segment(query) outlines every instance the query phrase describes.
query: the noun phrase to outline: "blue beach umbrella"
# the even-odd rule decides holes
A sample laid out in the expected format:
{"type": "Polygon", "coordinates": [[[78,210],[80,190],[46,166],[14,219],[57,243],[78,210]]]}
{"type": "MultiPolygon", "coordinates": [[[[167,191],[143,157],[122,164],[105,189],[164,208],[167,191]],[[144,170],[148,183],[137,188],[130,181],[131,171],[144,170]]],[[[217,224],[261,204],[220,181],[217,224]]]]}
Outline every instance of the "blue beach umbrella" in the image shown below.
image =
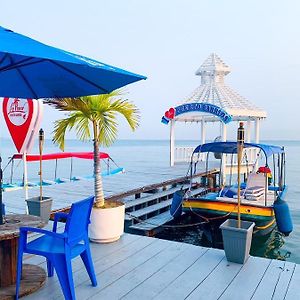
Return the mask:
{"type": "Polygon", "coordinates": [[[41,98],[52,98],[75,97],[108,93],[116,89],[126,85],[146,78],[146,77],[117,68],[89,58],[46,45],[37,41],[7,29],[0,27],[0,97],[7,97],[30,98],[36,99],[41,98]]]}
{"type": "MultiPolygon", "coordinates": [[[[147,78],[97,61],[89,58],[49,46],[0,26],[0,97],[33,98],[33,99],[46,98],[54,98],[75,97],[108,93],[125,85],[147,78]]],[[[3,224],[2,211],[2,180],[1,157],[0,155],[0,224],[3,224]]]]}

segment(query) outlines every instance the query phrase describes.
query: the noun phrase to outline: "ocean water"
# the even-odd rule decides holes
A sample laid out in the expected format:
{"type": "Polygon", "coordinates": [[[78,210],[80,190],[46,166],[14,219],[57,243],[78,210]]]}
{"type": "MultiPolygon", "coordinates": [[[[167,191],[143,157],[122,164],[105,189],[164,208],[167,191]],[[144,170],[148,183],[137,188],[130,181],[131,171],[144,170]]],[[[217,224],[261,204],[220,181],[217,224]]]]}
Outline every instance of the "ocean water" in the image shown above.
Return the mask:
{"type": "MultiPolygon", "coordinates": [[[[300,263],[300,178],[300,141],[268,141],[267,143],[281,146],[285,146],[286,152],[287,170],[286,181],[289,187],[286,200],[288,201],[293,220],[294,230],[289,237],[283,237],[275,231],[266,239],[255,241],[252,248],[251,253],[255,255],[273,258],[285,259],[293,262],[300,263]]],[[[119,166],[124,167],[127,172],[138,172],[137,176],[149,173],[157,173],[168,166],[169,158],[169,144],[167,140],[120,140],[108,149],[101,149],[101,151],[109,153],[114,160],[119,166]]],[[[0,144],[1,155],[3,159],[4,175],[4,182],[8,182],[11,175],[11,165],[6,166],[15,149],[12,143],[9,139],[1,139],[0,144]]],[[[73,175],[82,176],[92,174],[92,161],[82,160],[77,160],[73,165],[73,175]]],[[[66,142],[66,151],[92,151],[92,143],[84,143],[74,140],[70,140],[66,142]]],[[[180,239],[183,240],[188,236],[188,241],[197,244],[202,244],[199,241],[199,228],[188,228],[184,231],[180,231],[180,239]]],[[[69,178],[70,174],[70,160],[60,160],[58,164],[57,176],[69,178]]],[[[43,162],[43,168],[44,178],[54,180],[55,162],[43,162]]],[[[30,181],[38,181],[38,163],[30,163],[28,170],[28,177],[30,181]]],[[[22,162],[15,161],[13,181],[21,181],[23,172],[22,162]]],[[[60,150],[49,140],[45,141],[44,153],[50,153],[57,152],[60,150]]],[[[176,141],[176,145],[184,145],[197,146],[197,141],[176,141]]],[[[38,147],[35,145],[32,153],[38,153],[38,147]]],[[[183,172],[182,176],[186,175],[187,168],[182,168],[183,172]]],[[[174,239],[179,238],[174,236],[174,239]]]]}

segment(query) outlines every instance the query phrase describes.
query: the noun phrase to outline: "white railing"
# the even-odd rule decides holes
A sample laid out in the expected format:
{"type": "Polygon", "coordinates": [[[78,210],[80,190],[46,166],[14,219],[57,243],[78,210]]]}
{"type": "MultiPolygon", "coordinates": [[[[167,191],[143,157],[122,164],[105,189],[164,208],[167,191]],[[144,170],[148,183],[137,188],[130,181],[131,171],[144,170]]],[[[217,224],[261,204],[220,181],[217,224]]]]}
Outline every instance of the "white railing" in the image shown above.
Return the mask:
{"type": "MultiPolygon", "coordinates": [[[[242,165],[248,165],[246,164],[253,165],[255,162],[257,157],[258,149],[256,148],[246,148],[243,150],[243,154],[242,165]]],[[[237,165],[237,155],[233,155],[229,154],[227,155],[226,156],[226,166],[231,165],[237,165]]]]}
{"type": "MultiPolygon", "coordinates": [[[[243,150],[243,157],[241,167],[241,171],[242,173],[251,172],[257,159],[257,155],[259,150],[256,148],[247,148],[243,150]]],[[[229,173],[236,174],[237,172],[237,155],[233,155],[229,154],[225,156],[225,168],[226,166],[225,173],[227,174],[231,174],[229,173]]]]}
{"type": "MultiPolygon", "coordinates": [[[[184,163],[189,162],[191,161],[191,157],[195,147],[175,147],[174,159],[175,163],[184,163]]],[[[197,155],[195,155],[194,160],[200,161],[204,161],[205,157],[205,154],[200,152],[199,159],[197,155]]]]}
{"type": "MultiPolygon", "coordinates": [[[[175,147],[174,160],[175,163],[183,163],[190,162],[191,158],[191,156],[195,148],[195,147],[187,147],[182,146],[184,147],[175,147]]],[[[245,169],[247,167],[252,170],[252,168],[255,162],[257,157],[258,149],[254,148],[248,148],[243,150],[243,158],[242,165],[245,169]]],[[[237,155],[233,155],[227,154],[229,155],[224,155],[223,159],[225,159],[226,173],[228,173],[230,168],[232,167],[232,172],[234,173],[236,172],[237,162],[237,155]]],[[[197,155],[194,156],[194,161],[205,161],[206,157],[206,153],[200,153],[199,159],[197,155]]]]}

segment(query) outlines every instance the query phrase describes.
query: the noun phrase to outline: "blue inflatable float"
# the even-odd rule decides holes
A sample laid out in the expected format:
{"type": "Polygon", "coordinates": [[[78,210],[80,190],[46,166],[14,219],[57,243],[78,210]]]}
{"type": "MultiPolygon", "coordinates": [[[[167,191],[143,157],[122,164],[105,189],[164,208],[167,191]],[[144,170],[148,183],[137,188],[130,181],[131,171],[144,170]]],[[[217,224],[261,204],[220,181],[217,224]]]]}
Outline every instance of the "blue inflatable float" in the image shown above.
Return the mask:
{"type": "Polygon", "coordinates": [[[173,195],[173,198],[172,203],[170,209],[170,213],[174,218],[178,218],[181,216],[182,212],[182,205],[183,197],[185,193],[183,190],[178,190],[180,191],[176,191],[173,195]]]}
{"type": "Polygon", "coordinates": [[[278,197],[273,206],[274,208],[275,215],[278,231],[287,236],[291,233],[293,229],[293,225],[291,216],[287,202],[283,200],[278,197]]]}

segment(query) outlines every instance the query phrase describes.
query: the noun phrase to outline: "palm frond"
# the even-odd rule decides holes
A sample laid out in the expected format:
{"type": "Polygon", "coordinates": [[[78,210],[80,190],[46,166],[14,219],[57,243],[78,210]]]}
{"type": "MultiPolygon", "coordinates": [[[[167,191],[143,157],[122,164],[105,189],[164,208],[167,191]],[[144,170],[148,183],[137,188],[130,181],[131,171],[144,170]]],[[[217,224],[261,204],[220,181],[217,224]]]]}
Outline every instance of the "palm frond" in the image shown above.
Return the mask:
{"type": "MultiPolygon", "coordinates": [[[[78,139],[85,141],[92,139],[91,128],[95,128],[93,136],[96,134],[94,145],[94,153],[98,153],[98,145],[110,146],[116,140],[118,127],[117,116],[120,115],[124,117],[132,130],[134,130],[138,127],[140,118],[139,111],[134,104],[122,98],[124,92],[117,90],[107,94],[75,98],[53,99],[47,99],[44,102],[57,109],[67,113],[67,117],[63,119],[59,120],[54,123],[53,140],[63,151],[65,147],[65,140],[66,132],[74,129],[78,139]]],[[[99,160],[94,165],[95,187],[95,198],[98,206],[103,204],[103,192],[101,182],[101,166],[99,160]]]]}
{"type": "Polygon", "coordinates": [[[65,139],[66,131],[70,131],[74,128],[81,127],[79,132],[79,136],[82,136],[84,140],[89,137],[90,137],[89,127],[84,127],[82,126],[88,124],[88,120],[84,122],[86,122],[87,123],[82,123],[85,118],[84,118],[80,112],[74,112],[76,113],[71,113],[68,117],[57,121],[54,124],[54,128],[53,132],[54,134],[53,138],[53,142],[58,145],[60,149],[64,151],[65,147],[65,139]],[[85,130],[85,133],[82,131],[85,130]],[[82,125],[77,125],[80,124],[82,125]]]}

